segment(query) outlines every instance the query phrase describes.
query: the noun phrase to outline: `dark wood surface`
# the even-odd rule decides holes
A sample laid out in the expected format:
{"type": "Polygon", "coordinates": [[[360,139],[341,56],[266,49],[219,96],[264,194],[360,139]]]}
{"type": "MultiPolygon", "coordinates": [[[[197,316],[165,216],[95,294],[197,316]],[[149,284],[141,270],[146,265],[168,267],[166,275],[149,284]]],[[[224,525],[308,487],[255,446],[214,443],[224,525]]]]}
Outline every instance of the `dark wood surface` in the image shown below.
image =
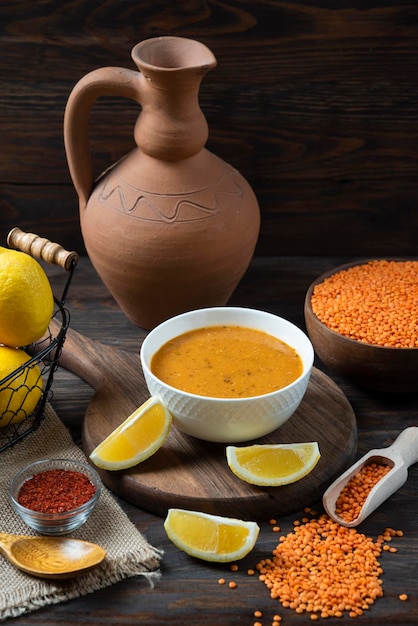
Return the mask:
{"type": "MultiPolygon", "coordinates": [[[[283,616],[283,625],[295,626],[312,623],[307,615],[298,615],[289,609],[283,609],[271,599],[263,583],[247,575],[247,568],[255,565],[259,559],[270,556],[278,540],[268,523],[262,523],[260,536],[254,551],[240,563],[238,572],[232,573],[226,565],[207,564],[191,558],[176,549],[165,536],[162,517],[145,512],[136,506],[119,499],[126,512],[151,543],[164,551],[161,566],[162,576],[152,590],[140,577],[123,581],[105,590],[65,603],[39,610],[27,616],[8,621],[16,626],[40,624],[47,626],[106,624],[192,625],[253,626],[253,610],[263,610],[263,626],[269,626],[275,612],[283,616]],[[237,588],[232,590],[217,583],[219,577],[237,581],[237,588]]],[[[415,626],[418,622],[418,526],[417,503],[418,465],[414,465],[404,486],[367,519],[359,529],[374,538],[387,526],[404,530],[404,537],[396,541],[398,553],[382,555],[384,597],[378,600],[367,613],[355,621],[366,626],[415,626]],[[402,593],[410,594],[408,602],[401,602],[397,596],[402,593]]],[[[257,307],[282,315],[303,327],[303,301],[310,282],[323,272],[348,260],[340,257],[285,257],[281,258],[256,258],[232,298],[231,304],[257,307]]],[[[71,314],[71,326],[86,336],[114,347],[136,353],[144,332],[132,325],[121,313],[97,277],[88,260],[82,257],[76,271],[67,301],[71,314]]],[[[348,384],[340,378],[333,377],[348,398],[356,414],[359,433],[358,457],[370,449],[388,446],[405,427],[417,425],[418,394],[404,395],[369,392],[348,384]]],[[[91,387],[64,369],[59,369],[55,377],[53,405],[61,419],[70,427],[76,441],[80,440],[82,420],[93,393],[91,387]]],[[[292,530],[292,520],[301,518],[301,511],[277,519],[284,534],[292,530]]],[[[63,282],[63,270],[51,268],[48,273],[58,290],[63,282]]],[[[352,618],[327,619],[326,624],[353,625],[352,618]]],[[[276,516],[273,506],[271,516],[276,516]]]]}
{"type": "MultiPolygon", "coordinates": [[[[252,0],[201,1],[195,0],[114,0],[107,2],[92,0],[20,0],[16,2],[0,0],[0,233],[7,233],[15,224],[80,251],[83,245],[79,228],[77,199],[68,173],[63,142],[63,117],[65,105],[74,84],[89,71],[103,66],[116,65],[134,69],[129,53],[136,42],[159,35],[175,35],[197,39],[213,50],[219,65],[204,78],[199,99],[211,129],[208,148],[235,166],[246,177],[256,192],[262,211],[262,228],[257,250],[258,255],[392,255],[415,254],[418,235],[418,151],[418,3],[414,0],[307,0],[256,2],[252,0]]],[[[139,109],[132,101],[103,97],[93,109],[90,142],[97,175],[132,148],[132,131],[139,109]]]]}

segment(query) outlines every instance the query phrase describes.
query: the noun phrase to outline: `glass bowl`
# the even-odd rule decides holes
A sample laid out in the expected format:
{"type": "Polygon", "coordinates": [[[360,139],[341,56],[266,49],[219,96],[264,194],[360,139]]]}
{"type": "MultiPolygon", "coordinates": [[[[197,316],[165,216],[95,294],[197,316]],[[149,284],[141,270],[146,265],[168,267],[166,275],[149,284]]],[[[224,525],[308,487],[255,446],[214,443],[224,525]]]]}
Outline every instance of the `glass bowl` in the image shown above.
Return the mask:
{"type": "MultiPolygon", "coordinates": [[[[88,464],[74,460],[64,459],[47,459],[31,463],[20,471],[13,479],[10,486],[10,495],[13,508],[20,516],[27,525],[42,535],[63,535],[71,532],[84,524],[99,501],[101,489],[101,481],[97,472],[88,464]],[[58,512],[47,512],[37,511],[22,505],[18,500],[21,487],[25,482],[42,473],[49,472],[52,470],[76,472],[84,475],[95,489],[89,500],[69,510],[58,512]]],[[[59,507],[59,497],[55,493],[50,494],[47,484],[40,482],[36,499],[44,504],[50,499],[55,508],[59,507]]],[[[76,503],[77,488],[74,475],[72,480],[73,498],[76,503]]],[[[71,496],[71,491],[65,491],[65,497],[71,496]]]]}

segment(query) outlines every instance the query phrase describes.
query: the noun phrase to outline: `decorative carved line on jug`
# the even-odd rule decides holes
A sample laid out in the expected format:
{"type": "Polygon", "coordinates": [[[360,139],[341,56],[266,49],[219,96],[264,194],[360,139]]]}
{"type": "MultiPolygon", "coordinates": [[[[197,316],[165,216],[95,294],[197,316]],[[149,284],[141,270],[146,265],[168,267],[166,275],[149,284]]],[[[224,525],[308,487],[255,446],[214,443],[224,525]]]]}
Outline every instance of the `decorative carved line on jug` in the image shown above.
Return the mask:
{"type": "Polygon", "coordinates": [[[111,198],[115,204],[112,206],[113,210],[124,213],[138,219],[149,221],[162,221],[168,223],[172,223],[177,221],[186,222],[198,221],[217,214],[222,210],[226,210],[228,206],[223,199],[222,203],[219,198],[228,196],[232,199],[242,198],[244,192],[241,182],[241,178],[238,172],[232,168],[228,168],[220,179],[208,188],[193,191],[186,194],[159,194],[142,190],[119,180],[115,175],[111,176],[104,184],[98,195],[99,202],[108,202],[111,198]],[[212,203],[199,201],[199,195],[207,196],[212,188],[212,203]]]}

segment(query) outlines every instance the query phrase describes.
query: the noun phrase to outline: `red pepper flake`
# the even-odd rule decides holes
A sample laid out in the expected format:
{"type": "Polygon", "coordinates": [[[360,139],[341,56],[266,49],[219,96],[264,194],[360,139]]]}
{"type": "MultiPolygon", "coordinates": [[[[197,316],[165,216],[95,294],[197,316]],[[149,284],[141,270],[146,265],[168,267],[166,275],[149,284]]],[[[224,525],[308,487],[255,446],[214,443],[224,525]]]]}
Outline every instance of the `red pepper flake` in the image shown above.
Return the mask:
{"type": "Polygon", "coordinates": [[[96,487],[91,482],[89,478],[81,472],[64,469],[53,469],[40,472],[24,482],[19,491],[17,500],[22,506],[35,511],[45,513],[61,513],[73,510],[79,507],[91,499],[96,491],[96,487]]]}

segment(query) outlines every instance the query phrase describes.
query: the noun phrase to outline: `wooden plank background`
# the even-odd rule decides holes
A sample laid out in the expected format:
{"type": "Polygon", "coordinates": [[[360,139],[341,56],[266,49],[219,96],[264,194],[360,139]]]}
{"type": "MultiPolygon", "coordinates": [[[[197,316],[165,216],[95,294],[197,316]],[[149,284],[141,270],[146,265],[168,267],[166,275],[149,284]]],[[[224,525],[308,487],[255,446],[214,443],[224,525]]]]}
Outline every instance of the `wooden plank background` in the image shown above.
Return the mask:
{"type": "MultiPolygon", "coordinates": [[[[62,132],[64,108],[72,87],[85,73],[100,66],[115,65],[134,68],[129,54],[135,43],[154,36],[174,35],[199,39],[216,55],[219,66],[204,78],[199,100],[210,127],[208,148],[238,168],[254,188],[263,214],[257,255],[416,255],[418,234],[418,3],[414,0],[256,0],[172,0],[22,0],[0,1],[0,242],[1,246],[10,227],[17,225],[57,241],[69,248],[84,252],[79,226],[77,199],[67,169],[62,132]]],[[[91,124],[91,147],[97,175],[130,149],[138,106],[129,100],[103,98],[94,106],[91,124]]]]}

